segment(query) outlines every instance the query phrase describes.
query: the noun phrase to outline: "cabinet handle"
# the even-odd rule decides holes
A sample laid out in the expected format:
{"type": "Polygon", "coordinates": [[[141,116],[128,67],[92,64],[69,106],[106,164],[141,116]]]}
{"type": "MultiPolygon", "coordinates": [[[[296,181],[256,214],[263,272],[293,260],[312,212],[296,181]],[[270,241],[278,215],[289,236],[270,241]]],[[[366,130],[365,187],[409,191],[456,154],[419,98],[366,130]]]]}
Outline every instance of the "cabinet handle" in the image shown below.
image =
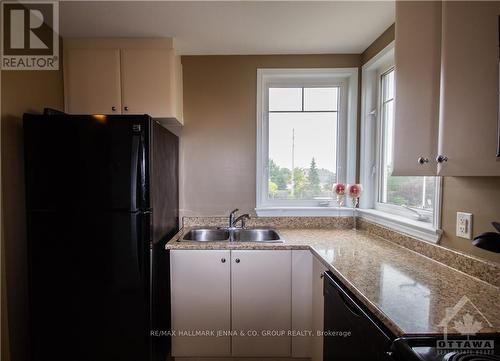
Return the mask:
{"type": "Polygon", "coordinates": [[[115,112],[116,111],[116,107],[114,106],[112,106],[112,111],[115,112]]]}
{"type": "Polygon", "coordinates": [[[128,106],[125,106],[124,109],[124,111],[128,111],[129,110],[128,106]]]}
{"type": "Polygon", "coordinates": [[[419,157],[417,160],[418,163],[421,164],[421,165],[429,162],[429,159],[425,157],[419,157]]]}
{"type": "Polygon", "coordinates": [[[240,263],[240,259],[238,258],[236,258],[235,262],[238,263],[240,263]]]}
{"type": "Polygon", "coordinates": [[[448,161],[448,157],[443,155],[438,155],[436,159],[437,162],[440,163],[446,162],[448,161]]]}
{"type": "Polygon", "coordinates": [[[221,260],[222,263],[225,263],[226,261],[225,257],[224,259],[223,257],[221,260]]]}

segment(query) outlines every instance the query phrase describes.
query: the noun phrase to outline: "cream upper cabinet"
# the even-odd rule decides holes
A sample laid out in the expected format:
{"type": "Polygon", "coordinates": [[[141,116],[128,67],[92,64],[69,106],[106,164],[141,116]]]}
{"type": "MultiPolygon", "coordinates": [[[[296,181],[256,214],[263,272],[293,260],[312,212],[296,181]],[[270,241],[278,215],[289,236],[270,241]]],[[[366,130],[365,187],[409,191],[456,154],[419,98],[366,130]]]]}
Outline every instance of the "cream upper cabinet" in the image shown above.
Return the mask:
{"type": "Polygon", "coordinates": [[[444,1],[442,13],[442,88],[439,142],[439,154],[449,159],[439,164],[438,174],[445,176],[500,176],[500,158],[496,157],[498,134],[499,55],[499,25],[500,3],[496,1],[488,2],[478,2],[444,1]]]}
{"type": "Polygon", "coordinates": [[[230,250],[171,250],[170,255],[171,279],[171,315],[172,329],[176,334],[172,339],[172,356],[176,357],[189,356],[193,357],[198,356],[231,356],[230,336],[203,335],[195,336],[196,332],[203,330],[225,331],[230,330],[231,325],[230,308],[230,250]]]}
{"type": "Polygon", "coordinates": [[[396,74],[394,148],[394,175],[488,176],[500,176],[500,158],[496,157],[498,140],[499,48],[499,20],[500,6],[498,2],[451,1],[435,2],[415,2],[397,1],[396,6],[396,33],[395,58],[396,74]]]}
{"type": "Polygon", "coordinates": [[[172,39],[64,39],[64,50],[65,108],[67,113],[148,114],[155,118],[166,119],[173,124],[182,124],[183,107],[182,98],[182,69],[180,57],[175,52],[172,46],[172,39]]]}
{"type": "Polygon", "coordinates": [[[232,310],[231,314],[233,330],[243,331],[245,335],[232,336],[232,355],[240,357],[244,356],[253,357],[265,356],[286,357],[291,356],[291,337],[287,334],[291,327],[291,251],[287,250],[235,250],[231,251],[232,265],[231,291],[232,299],[232,310]],[[284,335],[265,334],[266,331],[285,331],[284,335]]]}
{"type": "Polygon", "coordinates": [[[436,166],[435,159],[437,155],[440,81],[440,60],[441,2],[414,1],[396,1],[396,8],[395,69],[396,69],[394,139],[394,163],[393,175],[432,175],[436,173],[436,166]]]}
{"type": "Polygon", "coordinates": [[[64,76],[65,108],[66,113],[81,114],[119,114],[121,107],[120,66],[120,53],[119,49],[68,49],[64,55],[64,76]]]}
{"type": "Polygon", "coordinates": [[[176,56],[173,49],[121,49],[121,70],[122,94],[123,113],[135,114],[148,114],[156,118],[173,118],[182,119],[181,97],[182,95],[181,84],[179,84],[180,74],[181,69],[180,64],[180,57],[176,56]]]}

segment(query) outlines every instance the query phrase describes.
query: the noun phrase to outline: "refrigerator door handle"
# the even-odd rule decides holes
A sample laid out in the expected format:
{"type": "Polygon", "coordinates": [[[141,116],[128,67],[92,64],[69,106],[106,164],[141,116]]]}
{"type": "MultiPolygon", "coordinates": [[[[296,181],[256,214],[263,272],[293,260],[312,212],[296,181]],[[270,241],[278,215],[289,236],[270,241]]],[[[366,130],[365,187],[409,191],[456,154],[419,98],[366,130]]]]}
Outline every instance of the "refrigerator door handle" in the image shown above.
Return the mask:
{"type": "Polygon", "coordinates": [[[144,137],[142,132],[140,137],[139,152],[139,174],[140,178],[139,181],[140,203],[141,203],[139,207],[142,209],[145,209],[147,204],[146,199],[147,192],[146,175],[146,153],[144,137]]]}
{"type": "Polygon", "coordinates": [[[139,153],[141,138],[141,134],[139,133],[133,135],[132,142],[131,162],[130,173],[130,204],[131,210],[137,209],[137,192],[138,184],[137,180],[139,164],[139,153]]]}

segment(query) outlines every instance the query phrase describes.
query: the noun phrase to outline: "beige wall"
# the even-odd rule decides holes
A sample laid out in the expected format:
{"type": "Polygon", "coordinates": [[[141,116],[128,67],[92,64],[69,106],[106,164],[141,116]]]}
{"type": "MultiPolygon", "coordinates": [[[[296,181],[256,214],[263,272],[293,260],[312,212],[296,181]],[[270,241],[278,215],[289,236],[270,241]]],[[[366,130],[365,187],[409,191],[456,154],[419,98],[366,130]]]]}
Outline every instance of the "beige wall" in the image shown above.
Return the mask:
{"type": "MultiPolygon", "coordinates": [[[[63,109],[63,94],[62,71],[3,71],[1,81],[1,151],[3,210],[3,215],[6,288],[6,295],[2,294],[2,309],[7,306],[10,335],[10,359],[14,361],[24,361],[28,359],[29,342],[28,338],[27,315],[27,280],[25,210],[24,189],[24,172],[22,123],[21,119],[23,112],[39,112],[46,106],[63,109]]],[[[2,343],[2,360],[9,360],[6,351],[2,343]]],[[[2,341],[9,339],[2,337],[2,341]]],[[[6,325],[2,324],[2,330],[6,325]]]]}
{"type": "MultiPolygon", "coordinates": [[[[10,353],[8,331],[8,323],[6,297],[6,282],[5,261],[4,242],[3,223],[2,194],[0,193],[0,359],[8,361],[10,353]]],[[[1,125],[0,127],[0,148],[1,146],[1,125]]],[[[0,189],[1,191],[1,169],[0,171],[0,189]]],[[[1,76],[2,72],[0,69],[0,86],[1,84],[1,76]]],[[[0,101],[1,99],[1,85],[0,87],[0,101]]],[[[1,100],[0,102],[0,115],[1,113],[1,100]]],[[[0,162],[0,169],[1,167],[1,160],[0,162]]]]}
{"type": "Polygon", "coordinates": [[[181,215],[227,215],[230,210],[237,207],[246,212],[254,212],[256,201],[255,189],[256,157],[256,68],[345,67],[359,67],[360,55],[279,55],[276,56],[182,56],[184,84],[184,124],[180,140],[180,165],[180,195],[181,215]]]}
{"type": "Polygon", "coordinates": [[[495,231],[491,224],[492,221],[500,221],[500,177],[445,177],[443,184],[443,195],[442,226],[444,233],[441,242],[443,246],[463,251],[467,253],[492,260],[500,263],[500,255],[477,248],[472,245],[470,240],[460,238],[455,236],[456,218],[456,212],[459,211],[469,212],[473,214],[473,236],[489,231],[495,231]]]}

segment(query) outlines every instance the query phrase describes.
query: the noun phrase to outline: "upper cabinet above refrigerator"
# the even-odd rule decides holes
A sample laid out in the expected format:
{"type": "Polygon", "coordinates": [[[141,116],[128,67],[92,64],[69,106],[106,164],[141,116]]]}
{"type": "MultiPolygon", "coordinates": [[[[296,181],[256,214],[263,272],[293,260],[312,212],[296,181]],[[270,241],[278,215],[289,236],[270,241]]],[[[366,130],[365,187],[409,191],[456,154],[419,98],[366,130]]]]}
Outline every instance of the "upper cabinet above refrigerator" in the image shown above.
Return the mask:
{"type": "Polygon", "coordinates": [[[72,114],[148,114],[155,118],[164,120],[172,124],[183,124],[182,87],[182,68],[180,58],[174,51],[172,38],[152,39],[64,39],[64,64],[65,112],[72,114]]]}
{"type": "Polygon", "coordinates": [[[395,100],[396,104],[394,138],[394,175],[486,176],[500,176],[500,160],[497,156],[498,139],[499,49],[499,27],[500,4],[496,2],[439,2],[397,1],[396,6],[396,37],[395,41],[396,93],[395,100]]]}

